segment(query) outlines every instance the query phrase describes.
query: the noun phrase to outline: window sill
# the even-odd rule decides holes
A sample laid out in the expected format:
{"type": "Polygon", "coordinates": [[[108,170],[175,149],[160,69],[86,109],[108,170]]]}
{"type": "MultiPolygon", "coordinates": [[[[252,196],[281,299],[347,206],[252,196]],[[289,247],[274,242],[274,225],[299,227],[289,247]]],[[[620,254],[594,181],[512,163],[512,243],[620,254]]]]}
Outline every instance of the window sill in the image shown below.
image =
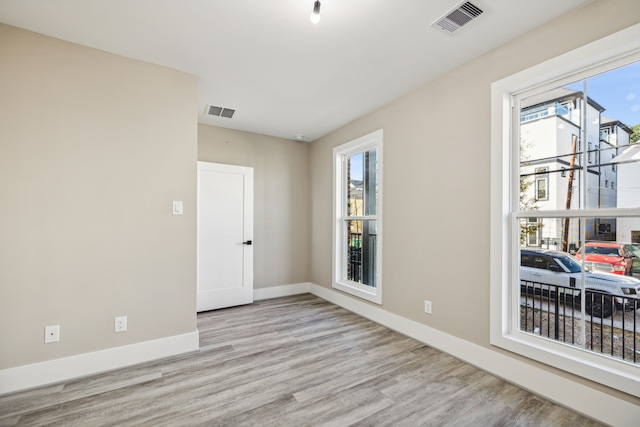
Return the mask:
{"type": "Polygon", "coordinates": [[[640,373],[637,366],[604,357],[600,354],[592,354],[587,351],[557,342],[537,338],[515,331],[491,338],[491,344],[554,367],[638,397],[640,397],[640,373]]]}
{"type": "Polygon", "coordinates": [[[333,288],[344,292],[368,301],[381,305],[382,303],[381,293],[379,288],[373,288],[353,282],[342,282],[334,281],[333,288]]]}

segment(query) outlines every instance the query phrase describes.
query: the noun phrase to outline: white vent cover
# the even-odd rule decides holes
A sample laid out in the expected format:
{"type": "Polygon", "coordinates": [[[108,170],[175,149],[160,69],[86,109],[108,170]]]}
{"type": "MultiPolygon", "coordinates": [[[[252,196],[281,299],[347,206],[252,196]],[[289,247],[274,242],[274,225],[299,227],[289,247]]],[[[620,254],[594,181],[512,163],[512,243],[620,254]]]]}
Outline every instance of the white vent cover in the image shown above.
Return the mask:
{"type": "Polygon", "coordinates": [[[482,14],[483,12],[480,8],[469,2],[464,2],[459,5],[434,22],[431,26],[441,30],[448,34],[452,34],[482,14]]]}
{"type": "Polygon", "coordinates": [[[228,108],[209,105],[206,110],[206,114],[209,115],[223,117],[228,118],[232,118],[236,110],[228,108]]]}

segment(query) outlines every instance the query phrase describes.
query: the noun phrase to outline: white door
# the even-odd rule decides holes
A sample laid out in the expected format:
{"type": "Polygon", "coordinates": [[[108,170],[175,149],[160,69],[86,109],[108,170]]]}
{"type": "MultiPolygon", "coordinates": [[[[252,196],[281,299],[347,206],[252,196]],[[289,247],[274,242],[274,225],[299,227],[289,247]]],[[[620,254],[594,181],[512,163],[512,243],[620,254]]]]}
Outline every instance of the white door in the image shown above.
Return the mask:
{"type": "Polygon", "coordinates": [[[198,162],[197,262],[197,312],[252,303],[253,299],[253,168],[204,162],[198,162]]]}

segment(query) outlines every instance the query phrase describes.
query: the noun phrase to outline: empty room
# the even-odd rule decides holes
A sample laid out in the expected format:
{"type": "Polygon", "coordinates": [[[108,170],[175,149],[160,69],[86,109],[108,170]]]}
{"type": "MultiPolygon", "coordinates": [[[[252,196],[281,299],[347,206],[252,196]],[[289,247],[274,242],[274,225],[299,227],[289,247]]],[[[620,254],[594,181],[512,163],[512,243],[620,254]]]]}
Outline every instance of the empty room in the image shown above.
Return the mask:
{"type": "Polygon", "coordinates": [[[0,345],[0,425],[263,425],[267,426],[578,425],[636,426],[640,421],[640,100],[640,2],[636,0],[471,0],[347,0],[183,0],[0,0],[0,345]]]}

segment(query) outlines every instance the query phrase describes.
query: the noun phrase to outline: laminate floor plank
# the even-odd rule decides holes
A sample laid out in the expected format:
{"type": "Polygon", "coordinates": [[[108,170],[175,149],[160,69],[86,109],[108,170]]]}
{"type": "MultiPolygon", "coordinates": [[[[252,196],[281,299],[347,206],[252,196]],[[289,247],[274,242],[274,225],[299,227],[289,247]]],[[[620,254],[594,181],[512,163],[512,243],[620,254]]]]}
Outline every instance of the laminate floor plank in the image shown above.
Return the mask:
{"type": "Polygon", "coordinates": [[[457,359],[311,295],[306,294],[256,302],[248,305],[198,314],[200,349],[193,352],[0,397],[0,426],[248,426],[488,426],[594,426],[598,424],[486,373],[457,359]]]}

